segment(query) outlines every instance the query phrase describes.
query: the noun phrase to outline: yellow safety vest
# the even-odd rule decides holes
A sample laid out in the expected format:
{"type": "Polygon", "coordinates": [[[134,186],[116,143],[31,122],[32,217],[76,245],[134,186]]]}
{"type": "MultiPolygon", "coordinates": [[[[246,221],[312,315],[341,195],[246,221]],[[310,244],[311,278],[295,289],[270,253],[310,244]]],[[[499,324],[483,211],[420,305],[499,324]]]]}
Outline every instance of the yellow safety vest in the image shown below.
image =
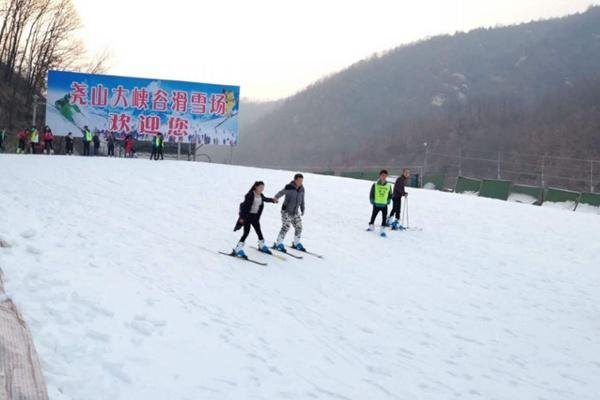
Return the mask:
{"type": "Polygon", "coordinates": [[[387,205],[389,202],[389,196],[391,189],[391,185],[387,183],[383,184],[378,181],[374,184],[374,203],[377,205],[387,205]]]}

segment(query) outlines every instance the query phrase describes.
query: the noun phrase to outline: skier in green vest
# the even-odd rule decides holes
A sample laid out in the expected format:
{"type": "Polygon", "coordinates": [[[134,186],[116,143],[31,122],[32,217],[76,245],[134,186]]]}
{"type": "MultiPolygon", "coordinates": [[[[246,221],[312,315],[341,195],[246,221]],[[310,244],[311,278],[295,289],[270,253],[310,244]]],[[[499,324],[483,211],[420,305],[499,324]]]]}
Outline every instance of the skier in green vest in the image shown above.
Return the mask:
{"type": "Polygon", "coordinates": [[[382,221],[380,233],[380,236],[384,237],[386,236],[385,229],[387,222],[388,206],[392,198],[392,186],[387,181],[388,171],[384,169],[379,172],[379,179],[372,185],[369,196],[370,201],[373,206],[371,218],[369,224],[368,231],[374,231],[374,223],[377,216],[381,211],[382,214],[382,221]]]}
{"type": "Polygon", "coordinates": [[[85,156],[89,156],[90,154],[90,145],[93,139],[93,135],[87,125],[86,125],[82,131],[83,133],[83,139],[82,137],[83,145],[83,155],[85,156]]]}

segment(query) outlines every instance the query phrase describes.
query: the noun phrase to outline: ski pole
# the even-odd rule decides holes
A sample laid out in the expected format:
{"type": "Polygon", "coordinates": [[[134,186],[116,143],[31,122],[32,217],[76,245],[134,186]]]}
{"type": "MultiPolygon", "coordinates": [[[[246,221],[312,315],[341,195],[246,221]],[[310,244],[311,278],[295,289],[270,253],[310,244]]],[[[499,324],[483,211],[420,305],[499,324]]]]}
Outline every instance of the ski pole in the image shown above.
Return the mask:
{"type": "Polygon", "coordinates": [[[409,224],[409,220],[408,203],[408,197],[405,198],[406,210],[406,223],[407,223],[406,227],[408,228],[410,227],[409,224]]]}

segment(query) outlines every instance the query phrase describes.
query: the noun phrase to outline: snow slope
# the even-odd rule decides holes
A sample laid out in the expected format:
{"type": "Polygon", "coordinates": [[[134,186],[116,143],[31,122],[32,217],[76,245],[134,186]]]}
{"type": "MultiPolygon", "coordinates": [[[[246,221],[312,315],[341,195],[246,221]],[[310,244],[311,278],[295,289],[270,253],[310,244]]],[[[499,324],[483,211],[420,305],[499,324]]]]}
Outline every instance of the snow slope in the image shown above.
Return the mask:
{"type": "MultiPolygon", "coordinates": [[[[371,210],[367,198],[370,182],[306,174],[307,205],[304,240],[306,247],[327,256],[324,260],[312,258],[282,261],[247,250],[252,257],[270,262],[266,268],[216,254],[216,250],[229,250],[240,236],[232,231],[239,202],[254,180],[265,180],[269,196],[290,180],[291,172],[185,162],[50,156],[1,156],[0,161],[0,238],[13,245],[0,251],[0,265],[6,276],[6,290],[20,308],[30,326],[53,400],[281,399],[597,399],[600,392],[600,216],[426,190],[410,190],[410,222],[423,231],[392,232],[386,240],[364,231],[371,210]]],[[[268,241],[277,236],[280,208],[267,203],[262,222],[268,241]]]]}

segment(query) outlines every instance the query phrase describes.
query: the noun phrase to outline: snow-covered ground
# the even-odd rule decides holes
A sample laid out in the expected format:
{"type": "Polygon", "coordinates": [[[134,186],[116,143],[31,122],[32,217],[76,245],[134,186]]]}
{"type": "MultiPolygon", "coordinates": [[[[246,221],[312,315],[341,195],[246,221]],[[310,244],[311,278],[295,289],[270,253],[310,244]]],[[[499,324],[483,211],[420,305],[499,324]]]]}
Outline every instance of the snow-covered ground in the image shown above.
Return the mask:
{"type": "MultiPolygon", "coordinates": [[[[385,239],[365,231],[370,211],[367,181],[306,174],[306,205],[304,244],[327,258],[280,261],[248,249],[249,256],[269,262],[266,268],[217,254],[216,250],[230,250],[240,235],[232,231],[239,202],[254,180],[265,180],[269,196],[291,179],[291,172],[197,163],[51,156],[0,156],[0,161],[0,237],[12,246],[0,249],[0,265],[6,276],[6,290],[20,308],[30,326],[53,400],[316,399],[597,399],[600,391],[600,216],[428,190],[409,190],[410,223],[423,229],[392,233],[385,239]]],[[[272,241],[279,229],[279,206],[266,204],[262,222],[267,240],[272,241]]]]}

